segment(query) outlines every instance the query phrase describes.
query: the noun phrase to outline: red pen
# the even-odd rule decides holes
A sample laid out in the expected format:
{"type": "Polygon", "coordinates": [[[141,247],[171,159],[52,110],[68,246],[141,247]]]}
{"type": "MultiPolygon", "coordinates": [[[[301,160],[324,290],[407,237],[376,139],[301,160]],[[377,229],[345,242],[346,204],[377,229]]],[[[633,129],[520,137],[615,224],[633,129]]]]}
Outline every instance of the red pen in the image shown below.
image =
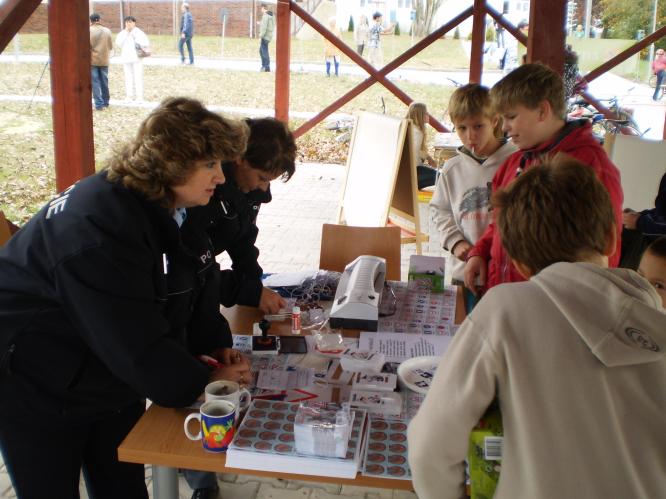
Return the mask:
{"type": "Polygon", "coordinates": [[[199,355],[198,358],[203,362],[211,367],[216,368],[220,368],[224,365],[221,363],[216,359],[207,355],[199,355]]]}

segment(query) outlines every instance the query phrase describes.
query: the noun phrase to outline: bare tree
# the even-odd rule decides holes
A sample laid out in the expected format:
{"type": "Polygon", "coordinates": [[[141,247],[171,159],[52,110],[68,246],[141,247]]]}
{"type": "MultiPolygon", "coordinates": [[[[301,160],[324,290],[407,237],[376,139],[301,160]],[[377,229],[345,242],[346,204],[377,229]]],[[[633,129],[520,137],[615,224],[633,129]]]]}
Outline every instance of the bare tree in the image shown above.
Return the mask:
{"type": "Polygon", "coordinates": [[[412,4],[413,8],[416,12],[416,17],[414,25],[414,35],[420,37],[425,36],[431,32],[433,22],[436,14],[443,0],[412,0],[412,4]]]}

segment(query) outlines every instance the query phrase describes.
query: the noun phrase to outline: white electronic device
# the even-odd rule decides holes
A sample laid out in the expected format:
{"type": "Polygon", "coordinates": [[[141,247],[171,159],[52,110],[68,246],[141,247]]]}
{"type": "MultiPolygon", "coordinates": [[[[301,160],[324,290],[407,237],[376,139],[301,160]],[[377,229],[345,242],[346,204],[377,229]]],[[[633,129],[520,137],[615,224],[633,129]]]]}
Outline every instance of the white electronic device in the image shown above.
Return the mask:
{"type": "Polygon", "coordinates": [[[378,323],[378,313],[386,272],[386,260],[376,256],[362,255],[346,266],[339,281],[330,315],[330,325],[335,328],[339,327],[361,329],[367,331],[377,331],[378,323]]]}

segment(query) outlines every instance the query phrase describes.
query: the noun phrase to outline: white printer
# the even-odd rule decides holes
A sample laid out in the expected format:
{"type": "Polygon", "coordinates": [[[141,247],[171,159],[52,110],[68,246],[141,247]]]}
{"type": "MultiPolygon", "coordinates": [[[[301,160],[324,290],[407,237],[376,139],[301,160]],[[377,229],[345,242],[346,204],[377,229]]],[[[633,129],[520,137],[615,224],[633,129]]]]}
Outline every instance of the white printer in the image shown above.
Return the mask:
{"type": "Polygon", "coordinates": [[[338,328],[351,328],[369,331],[377,331],[378,323],[378,313],[386,272],[386,262],[383,258],[367,255],[362,255],[346,266],[338,284],[329,320],[331,327],[338,328]]]}

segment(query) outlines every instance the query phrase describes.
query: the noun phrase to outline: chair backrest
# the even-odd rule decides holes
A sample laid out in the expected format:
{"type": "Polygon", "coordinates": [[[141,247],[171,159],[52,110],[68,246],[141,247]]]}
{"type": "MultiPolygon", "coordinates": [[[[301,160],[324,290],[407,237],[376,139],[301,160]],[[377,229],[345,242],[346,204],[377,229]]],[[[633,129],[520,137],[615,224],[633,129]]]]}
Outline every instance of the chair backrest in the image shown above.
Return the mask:
{"type": "Polygon", "coordinates": [[[387,267],[386,279],[399,281],[401,277],[400,234],[400,227],[360,227],[330,224],[323,224],[322,233],[319,269],[343,272],[346,265],[361,255],[373,255],[385,258],[387,267]]]}
{"type": "Polygon", "coordinates": [[[0,210],[0,246],[2,246],[8,241],[11,236],[9,224],[3,212],[0,210]]]}

